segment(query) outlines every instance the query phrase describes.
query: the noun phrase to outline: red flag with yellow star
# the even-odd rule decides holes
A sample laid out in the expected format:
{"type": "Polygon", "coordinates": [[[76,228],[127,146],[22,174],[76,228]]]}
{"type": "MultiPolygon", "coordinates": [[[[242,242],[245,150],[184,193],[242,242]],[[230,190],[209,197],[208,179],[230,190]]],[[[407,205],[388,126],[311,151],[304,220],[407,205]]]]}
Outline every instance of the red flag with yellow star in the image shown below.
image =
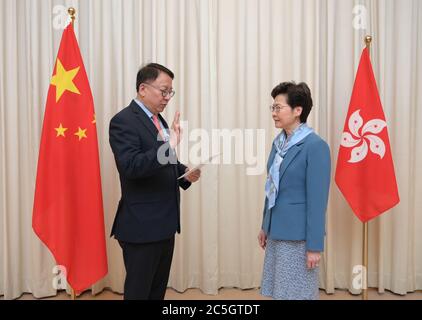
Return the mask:
{"type": "Polygon", "coordinates": [[[66,267],[68,284],[77,292],[83,291],[102,278],[107,274],[107,264],[100,169],[97,137],[93,99],[83,62],[72,24],[68,25],[64,31],[48,93],[44,118],[39,157],[34,201],[32,225],[35,232],[52,253],[58,265],[66,267]]]}

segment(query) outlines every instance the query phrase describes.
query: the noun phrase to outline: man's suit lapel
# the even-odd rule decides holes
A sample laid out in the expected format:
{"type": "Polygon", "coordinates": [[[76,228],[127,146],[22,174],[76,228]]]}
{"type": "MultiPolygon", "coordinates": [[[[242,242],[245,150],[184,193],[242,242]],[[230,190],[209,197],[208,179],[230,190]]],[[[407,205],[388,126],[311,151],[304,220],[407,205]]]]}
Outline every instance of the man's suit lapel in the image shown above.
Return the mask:
{"type": "MultiPolygon", "coordinates": [[[[169,136],[170,135],[170,131],[167,123],[163,117],[159,114],[158,116],[161,122],[165,128],[168,132],[169,136]]],[[[177,178],[179,177],[178,166],[179,165],[173,165],[174,169],[175,177],[177,178]]],[[[177,188],[179,188],[178,184],[177,183],[177,188]]],[[[179,197],[178,200],[179,201],[180,201],[179,197]]],[[[158,131],[157,132],[158,134],[158,131]]]]}
{"type": "Polygon", "coordinates": [[[168,131],[169,127],[167,123],[163,117],[162,118],[161,114],[158,114],[158,116],[161,122],[168,131]]]}
{"type": "MultiPolygon", "coordinates": [[[[149,119],[146,113],[141,109],[137,103],[133,100],[130,106],[132,110],[140,121],[148,130],[151,134],[155,141],[156,139],[158,143],[163,143],[162,141],[158,141],[157,139],[158,133],[159,135],[158,130],[155,126],[151,119],[149,119]]],[[[162,117],[159,115],[160,118],[165,126],[167,125],[162,117]]]]}

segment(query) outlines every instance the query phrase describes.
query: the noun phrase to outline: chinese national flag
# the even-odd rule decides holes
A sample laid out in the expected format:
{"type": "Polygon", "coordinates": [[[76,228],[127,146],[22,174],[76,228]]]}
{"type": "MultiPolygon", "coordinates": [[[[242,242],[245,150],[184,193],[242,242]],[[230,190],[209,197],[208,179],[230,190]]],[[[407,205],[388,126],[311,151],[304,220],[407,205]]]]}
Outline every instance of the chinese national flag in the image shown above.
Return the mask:
{"type": "Polygon", "coordinates": [[[363,223],[372,219],[393,207],[399,202],[399,198],[388,134],[387,126],[369,56],[369,52],[366,47],[363,51],[358,69],[341,140],[335,176],[335,180],[339,188],[354,212],[363,223]]]}
{"type": "Polygon", "coordinates": [[[97,137],[93,99],[72,23],[64,30],[47,98],[39,155],[32,225],[35,232],[52,253],[58,265],[66,267],[68,284],[78,293],[89,287],[107,274],[107,264],[100,170],[97,137]]]}

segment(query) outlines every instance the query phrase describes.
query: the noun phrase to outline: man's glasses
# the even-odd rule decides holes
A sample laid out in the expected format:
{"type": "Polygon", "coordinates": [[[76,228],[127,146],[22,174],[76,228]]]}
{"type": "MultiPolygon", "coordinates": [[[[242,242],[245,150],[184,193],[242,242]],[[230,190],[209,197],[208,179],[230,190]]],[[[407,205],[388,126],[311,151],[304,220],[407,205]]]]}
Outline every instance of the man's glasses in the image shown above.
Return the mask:
{"type": "Polygon", "coordinates": [[[160,91],[161,91],[161,93],[164,98],[168,97],[172,98],[175,94],[175,91],[173,90],[169,91],[167,90],[161,89],[155,86],[148,83],[142,83],[145,85],[150,86],[160,91]]]}

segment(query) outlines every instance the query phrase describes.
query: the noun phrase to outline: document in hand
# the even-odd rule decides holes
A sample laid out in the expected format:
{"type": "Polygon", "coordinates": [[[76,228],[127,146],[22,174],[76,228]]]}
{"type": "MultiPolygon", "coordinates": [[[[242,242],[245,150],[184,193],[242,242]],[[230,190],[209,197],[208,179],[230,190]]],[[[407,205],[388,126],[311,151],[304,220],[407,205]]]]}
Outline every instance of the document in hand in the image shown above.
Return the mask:
{"type": "Polygon", "coordinates": [[[188,171],[184,174],[178,178],[178,180],[183,178],[191,173],[196,170],[201,168],[205,165],[210,163],[213,159],[221,155],[221,153],[219,153],[210,157],[205,161],[195,166],[188,171]]]}

